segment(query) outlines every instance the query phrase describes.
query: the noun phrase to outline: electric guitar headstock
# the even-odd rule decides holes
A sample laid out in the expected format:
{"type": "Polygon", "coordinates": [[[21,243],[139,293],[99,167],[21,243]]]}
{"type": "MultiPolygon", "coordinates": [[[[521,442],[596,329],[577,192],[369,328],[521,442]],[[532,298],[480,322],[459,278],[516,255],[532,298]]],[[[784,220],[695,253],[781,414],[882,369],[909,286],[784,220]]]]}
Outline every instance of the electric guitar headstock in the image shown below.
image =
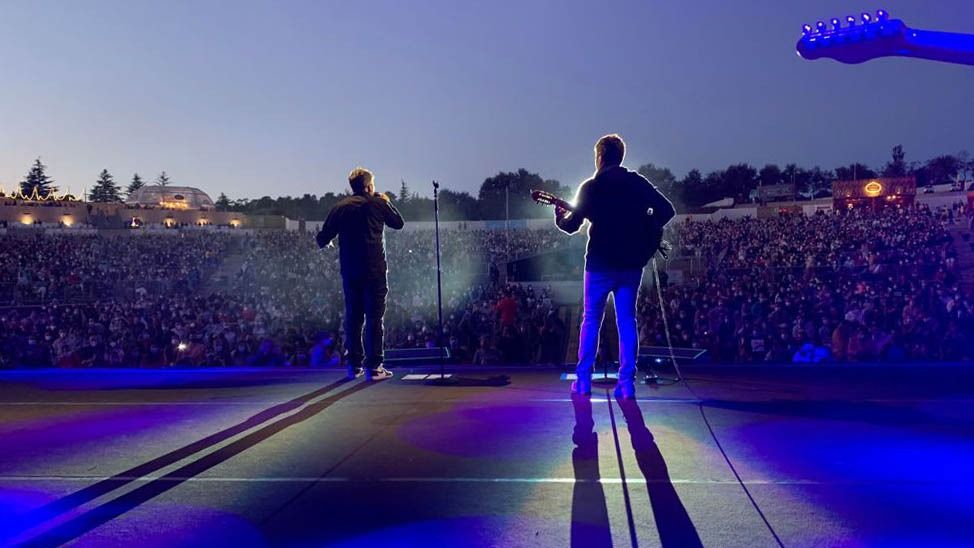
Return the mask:
{"type": "Polygon", "coordinates": [[[532,190],[531,195],[532,200],[540,204],[560,207],[569,211],[573,211],[573,205],[549,192],[541,190],[532,190]]]}
{"type": "Polygon", "coordinates": [[[797,45],[798,54],[805,59],[811,60],[826,58],[849,64],[856,64],[883,57],[894,56],[913,56],[913,41],[917,33],[906,25],[902,20],[890,19],[889,13],[884,10],[878,10],[875,15],[867,12],[862,13],[859,19],[850,15],[843,20],[833,17],[829,22],[819,21],[814,26],[807,24],[802,27],[802,36],[797,45]]]}

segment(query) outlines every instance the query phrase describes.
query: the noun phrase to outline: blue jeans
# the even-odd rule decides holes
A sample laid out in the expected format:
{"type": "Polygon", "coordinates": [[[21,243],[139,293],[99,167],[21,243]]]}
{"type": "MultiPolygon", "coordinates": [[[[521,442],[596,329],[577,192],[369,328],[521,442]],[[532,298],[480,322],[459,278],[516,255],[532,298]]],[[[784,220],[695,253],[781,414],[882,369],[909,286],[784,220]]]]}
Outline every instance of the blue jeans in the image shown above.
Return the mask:
{"type": "Polygon", "coordinates": [[[614,295],[619,341],[619,383],[633,382],[635,375],[638,350],[638,335],[636,319],[636,304],[638,292],[641,284],[642,269],[636,270],[601,272],[585,272],[584,283],[584,301],[576,373],[581,378],[590,378],[597,355],[600,329],[607,300],[610,293],[614,295]]]}

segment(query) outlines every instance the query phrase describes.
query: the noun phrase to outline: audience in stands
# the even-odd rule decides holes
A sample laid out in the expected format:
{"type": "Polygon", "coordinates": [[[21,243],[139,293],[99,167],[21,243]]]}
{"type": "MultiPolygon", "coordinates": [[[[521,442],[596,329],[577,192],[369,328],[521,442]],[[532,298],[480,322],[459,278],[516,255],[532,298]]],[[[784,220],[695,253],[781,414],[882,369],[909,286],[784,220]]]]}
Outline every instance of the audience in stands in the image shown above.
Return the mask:
{"type": "MultiPolygon", "coordinates": [[[[163,234],[90,235],[0,234],[0,284],[0,365],[83,367],[98,366],[326,366],[340,364],[342,299],[336,252],[318,250],[310,234],[272,230],[249,235],[174,231],[163,234]]],[[[930,209],[920,206],[903,210],[866,211],[679,223],[671,229],[677,257],[699,257],[686,266],[680,284],[665,284],[663,299],[673,345],[706,349],[709,360],[726,363],[960,360],[971,359],[974,299],[959,283],[956,248],[948,229],[963,219],[963,208],[930,209]]],[[[503,285],[497,267],[502,261],[569,245],[570,239],[552,228],[541,230],[444,230],[442,237],[444,343],[459,362],[482,364],[565,362],[572,308],[555,306],[548,290],[532,285],[503,285]]],[[[437,346],[436,263],[431,231],[408,231],[387,235],[390,291],[386,317],[386,346],[400,349],[437,346]]],[[[667,342],[656,291],[643,290],[639,303],[641,344],[663,347],[667,342]]]]}

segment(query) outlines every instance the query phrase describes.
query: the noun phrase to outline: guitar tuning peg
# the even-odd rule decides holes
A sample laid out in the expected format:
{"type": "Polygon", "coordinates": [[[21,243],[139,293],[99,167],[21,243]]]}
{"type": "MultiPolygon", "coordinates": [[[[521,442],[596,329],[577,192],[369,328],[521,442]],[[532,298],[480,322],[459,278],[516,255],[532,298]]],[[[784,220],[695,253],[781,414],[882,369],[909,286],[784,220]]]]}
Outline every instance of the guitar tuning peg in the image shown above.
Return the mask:
{"type": "Polygon", "coordinates": [[[849,26],[851,27],[855,26],[857,21],[855,17],[851,15],[850,15],[846,17],[846,20],[849,26]]]}
{"type": "Polygon", "coordinates": [[[811,34],[812,34],[813,30],[812,26],[808,24],[803,24],[802,29],[803,35],[807,36],[811,34]]]}
{"type": "Polygon", "coordinates": [[[886,22],[889,18],[889,13],[886,11],[881,9],[877,11],[877,19],[881,22],[886,22]]]}
{"type": "Polygon", "coordinates": [[[839,30],[841,27],[841,23],[840,19],[836,18],[832,18],[831,21],[831,25],[832,23],[833,30],[839,30]]]}
{"type": "Polygon", "coordinates": [[[871,14],[867,12],[863,12],[861,15],[863,23],[865,24],[869,24],[871,22],[872,18],[871,14]]]}
{"type": "Polygon", "coordinates": [[[826,23],[822,21],[818,21],[816,24],[817,29],[819,33],[823,33],[827,31],[827,27],[826,23]]]}

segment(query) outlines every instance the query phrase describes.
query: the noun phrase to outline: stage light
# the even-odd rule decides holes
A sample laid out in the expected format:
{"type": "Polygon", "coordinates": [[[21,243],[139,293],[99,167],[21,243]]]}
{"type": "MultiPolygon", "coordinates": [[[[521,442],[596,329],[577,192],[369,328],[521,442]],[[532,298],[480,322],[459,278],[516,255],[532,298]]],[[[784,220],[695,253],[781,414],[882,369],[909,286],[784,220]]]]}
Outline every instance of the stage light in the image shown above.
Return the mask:
{"type": "Polygon", "coordinates": [[[236,228],[238,228],[241,224],[240,220],[236,219],[232,219],[230,222],[231,227],[236,228]]]}
{"type": "Polygon", "coordinates": [[[64,214],[62,217],[62,222],[65,226],[69,227],[73,225],[74,221],[73,217],[69,214],[64,214]]]}
{"type": "Polygon", "coordinates": [[[29,225],[33,224],[34,220],[32,216],[32,215],[26,213],[22,215],[21,219],[21,223],[25,225],[29,225]]]}
{"type": "Polygon", "coordinates": [[[177,350],[180,351],[185,351],[188,347],[188,345],[184,342],[180,342],[177,346],[177,350]]]}

